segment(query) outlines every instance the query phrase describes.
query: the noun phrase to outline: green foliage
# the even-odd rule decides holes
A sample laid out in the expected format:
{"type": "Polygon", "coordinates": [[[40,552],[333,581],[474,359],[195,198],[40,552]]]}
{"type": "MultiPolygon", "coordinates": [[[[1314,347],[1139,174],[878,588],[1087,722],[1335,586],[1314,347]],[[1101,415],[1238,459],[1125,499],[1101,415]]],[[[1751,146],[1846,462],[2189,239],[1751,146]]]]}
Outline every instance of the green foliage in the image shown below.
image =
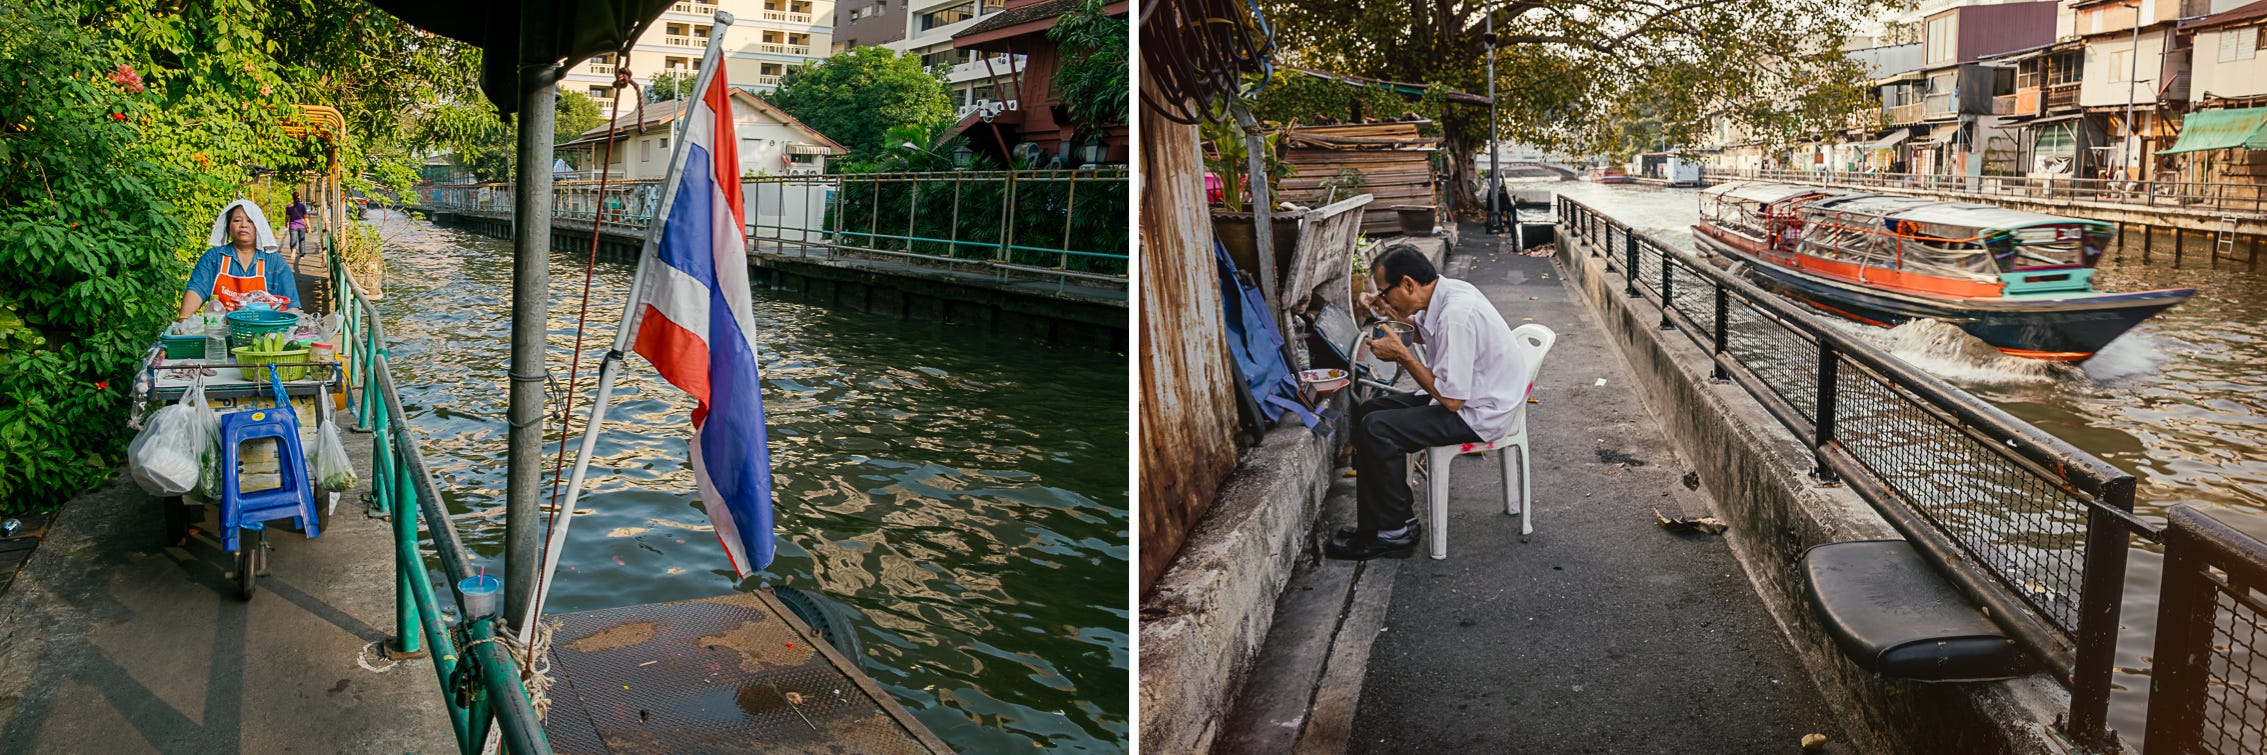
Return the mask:
{"type": "Polygon", "coordinates": [[[1327,80],[1292,71],[1278,71],[1263,90],[1255,94],[1249,106],[1254,117],[1264,122],[1284,124],[1306,124],[1355,122],[1357,118],[1399,120],[1407,113],[1430,119],[1437,116],[1437,109],[1417,98],[1379,86],[1357,86],[1338,81],[1327,80]]]}
{"type": "Polygon", "coordinates": [[[1903,0],[1725,0],[1664,4],[1641,0],[1524,0],[1507,5],[1424,0],[1402,3],[1314,3],[1297,0],[1258,0],[1286,63],[1344,74],[1425,85],[1425,107],[1438,114],[1453,185],[1468,185],[1469,159],[1488,139],[1489,107],[1447,100],[1447,92],[1487,93],[1489,47],[1482,39],[1489,13],[1494,13],[1496,98],[1500,137],[1581,154],[1626,138],[1620,123],[1643,116],[1660,118],[1651,140],[1674,146],[1691,146],[1720,116],[1752,134],[1793,134],[1829,128],[1856,104],[1863,73],[1836,51],[1851,19],[1879,17],[1903,0]]]}
{"type": "Polygon", "coordinates": [[[406,190],[415,135],[428,131],[429,104],[473,96],[477,58],[364,6],[284,0],[207,0],[200,2],[61,0],[0,4],[0,188],[0,511],[11,513],[51,507],[113,476],[122,457],[135,364],[178,308],[189,262],[202,252],[210,220],[226,201],[248,194],[260,198],[272,222],[282,222],[280,197],[304,179],[328,173],[335,160],[349,188],[406,190]],[[295,137],[284,130],[301,119],[294,104],[328,105],[339,110],[348,124],[346,139],[317,128],[295,137]]]}
{"type": "Polygon", "coordinates": [[[788,70],[777,89],[759,95],[807,125],[851,150],[845,162],[852,163],[880,160],[892,145],[885,137],[888,129],[898,126],[933,127],[950,119],[953,109],[942,78],[922,66],[919,58],[880,47],[861,47],[845,51],[804,68],[788,70]]]}
{"type": "Polygon", "coordinates": [[[1102,174],[1087,172],[1077,182],[1055,178],[1011,177],[1001,174],[942,174],[932,180],[880,181],[846,178],[824,221],[839,243],[858,247],[978,260],[998,259],[1014,264],[1116,275],[1127,274],[1128,182],[1122,173],[1102,174]],[[1017,248],[1002,251],[1002,232],[1009,234],[1005,243],[1017,248]],[[1073,254],[1038,250],[1070,250],[1073,254]]]}
{"type": "MultiPolygon", "coordinates": [[[[1249,142],[1243,129],[1226,119],[1202,123],[1200,133],[1206,147],[1205,162],[1207,171],[1221,177],[1224,183],[1222,202],[1224,209],[1249,212],[1249,201],[1245,196],[1250,162],[1249,142]]],[[[1281,179],[1296,174],[1296,169],[1281,158],[1278,147],[1279,133],[1263,134],[1264,165],[1267,171],[1271,196],[1278,196],[1274,191],[1281,179]]]]}
{"type": "Polygon", "coordinates": [[[1130,94],[1129,83],[1128,24],[1124,16],[1112,17],[1104,12],[1105,0],[1083,0],[1078,8],[1061,16],[1046,35],[1057,44],[1062,62],[1051,81],[1056,96],[1063,104],[1072,123],[1082,137],[1109,126],[1126,124],[1130,94]]]}
{"type": "Polygon", "coordinates": [[[663,102],[675,100],[681,97],[690,97],[698,75],[691,71],[681,72],[664,71],[655,74],[646,88],[648,102],[663,102]]]}
{"type": "MultiPolygon", "coordinates": [[[[433,106],[424,116],[424,128],[417,137],[420,141],[449,151],[456,165],[482,181],[510,181],[517,158],[516,132],[512,124],[501,118],[494,106],[481,97],[433,106]]],[[[594,101],[582,94],[562,92],[555,98],[554,144],[562,144],[605,122],[594,101]]],[[[571,162],[580,158],[581,154],[570,152],[561,154],[571,162]]]]}

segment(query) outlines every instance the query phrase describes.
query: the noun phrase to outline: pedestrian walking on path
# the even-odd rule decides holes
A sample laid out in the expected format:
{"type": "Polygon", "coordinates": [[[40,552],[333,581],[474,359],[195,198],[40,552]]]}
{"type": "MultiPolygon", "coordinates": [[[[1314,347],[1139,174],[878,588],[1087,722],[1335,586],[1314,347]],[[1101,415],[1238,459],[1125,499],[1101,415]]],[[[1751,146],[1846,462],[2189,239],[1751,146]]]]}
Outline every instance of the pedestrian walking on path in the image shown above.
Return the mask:
{"type": "Polygon", "coordinates": [[[1488,299],[1469,283],[1439,276],[1431,262],[1412,245],[1397,245],[1387,248],[1372,267],[1377,294],[1365,294],[1362,303],[1377,315],[1413,326],[1427,357],[1421,361],[1391,329],[1382,328],[1368,344],[1377,357],[1400,365],[1414,378],[1422,393],[1381,396],[1356,406],[1353,418],[1358,505],[1357,526],[1340,529],[1325,547],[1326,556],[1343,559],[1406,558],[1422,538],[1406,476],[1406,454],[1435,446],[1482,441],[1506,433],[1527,392],[1527,372],[1505,321],[1488,299]]]}

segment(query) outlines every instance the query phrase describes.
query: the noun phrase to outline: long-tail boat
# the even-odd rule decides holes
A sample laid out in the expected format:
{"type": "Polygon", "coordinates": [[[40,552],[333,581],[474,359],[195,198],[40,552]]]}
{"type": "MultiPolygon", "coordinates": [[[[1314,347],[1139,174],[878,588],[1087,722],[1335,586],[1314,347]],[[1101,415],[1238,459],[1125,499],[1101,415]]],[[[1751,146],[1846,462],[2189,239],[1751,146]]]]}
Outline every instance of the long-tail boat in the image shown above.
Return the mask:
{"type": "Polygon", "coordinates": [[[2114,233],[2109,223],[2012,210],[1995,206],[1783,184],[1736,182],[1703,190],[1695,236],[1702,248],[1739,262],[1746,275],[1760,284],[1822,310],[1866,324],[1889,327],[1917,318],[1942,319],[2006,353],[2023,357],[2072,362],[2085,360],[2140,322],[2195,295],[2193,288],[2123,293],[2102,292],[2092,286],[2095,267],[2114,233]]]}

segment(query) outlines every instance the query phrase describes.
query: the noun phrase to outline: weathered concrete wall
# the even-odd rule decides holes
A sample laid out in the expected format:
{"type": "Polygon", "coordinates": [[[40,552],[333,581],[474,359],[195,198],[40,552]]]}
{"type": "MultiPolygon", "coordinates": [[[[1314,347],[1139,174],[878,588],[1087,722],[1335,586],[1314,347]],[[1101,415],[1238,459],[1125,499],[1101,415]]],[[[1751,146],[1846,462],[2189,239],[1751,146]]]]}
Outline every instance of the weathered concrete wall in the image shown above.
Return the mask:
{"type": "MultiPolygon", "coordinates": [[[[1211,509],[1182,546],[1178,557],[1142,602],[1140,614],[1140,677],[1141,745],[1144,752],[1200,753],[1209,751],[1229,715],[1231,705],[1273,623],[1276,600],[1291,576],[1332,480],[1343,428],[1327,439],[1292,421],[1269,432],[1261,445],[1248,451],[1221,489],[1211,509]]],[[[1350,409],[1342,397],[1334,403],[1342,418],[1350,409]]]]}
{"type": "Polygon", "coordinates": [[[1846,718],[1855,753],[2060,753],[2073,748],[2053,727],[2068,705],[2068,693],[2044,674],[1998,683],[1932,684],[1878,678],[1844,658],[1804,600],[1799,557],[1817,543],[1902,537],[1852,490],[1815,484],[1807,475],[1813,466],[1810,451],[1736,384],[1712,382],[1709,356],[1680,332],[1659,330],[1660,312],[1649,302],[1624,296],[1621,276],[1608,273],[1577,237],[1561,236],[1559,267],[1576,283],[1630,364],[1648,404],[1682,454],[1692,463],[1731,529],[1726,536],[1748,576],[1825,697],[1846,718]]]}

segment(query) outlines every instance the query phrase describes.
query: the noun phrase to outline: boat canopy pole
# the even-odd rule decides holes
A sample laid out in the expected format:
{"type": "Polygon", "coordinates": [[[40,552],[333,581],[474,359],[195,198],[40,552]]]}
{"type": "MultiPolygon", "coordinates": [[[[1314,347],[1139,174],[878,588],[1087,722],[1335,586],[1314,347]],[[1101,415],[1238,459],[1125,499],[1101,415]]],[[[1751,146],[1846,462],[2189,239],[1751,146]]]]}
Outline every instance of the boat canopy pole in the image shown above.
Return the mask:
{"type": "MultiPolygon", "coordinates": [[[[547,343],[553,147],[556,84],[561,68],[555,63],[521,66],[519,77],[520,104],[515,185],[511,358],[509,370],[507,492],[504,570],[506,610],[530,605],[537,566],[538,497],[541,493],[548,370],[545,357],[547,343]]],[[[530,23],[522,25],[523,49],[544,49],[551,44],[547,25],[530,23]]]]}
{"type": "MultiPolygon", "coordinates": [[[[662,182],[659,203],[649,223],[617,333],[600,366],[596,396],[584,428],[564,500],[554,514],[550,533],[542,550],[543,561],[532,599],[520,613],[524,620],[514,626],[531,629],[539,618],[555,574],[608,404],[614,380],[624,362],[624,354],[636,332],[640,315],[639,298],[650,266],[654,264],[662,231],[673,205],[690,147],[685,134],[690,125],[692,109],[707,91],[712,77],[719,74],[725,33],[734,20],[731,14],[718,10],[693,90],[679,95],[680,111],[668,169],[662,182]]],[[[737,136],[719,134],[718,138],[733,138],[737,136]]]]}

